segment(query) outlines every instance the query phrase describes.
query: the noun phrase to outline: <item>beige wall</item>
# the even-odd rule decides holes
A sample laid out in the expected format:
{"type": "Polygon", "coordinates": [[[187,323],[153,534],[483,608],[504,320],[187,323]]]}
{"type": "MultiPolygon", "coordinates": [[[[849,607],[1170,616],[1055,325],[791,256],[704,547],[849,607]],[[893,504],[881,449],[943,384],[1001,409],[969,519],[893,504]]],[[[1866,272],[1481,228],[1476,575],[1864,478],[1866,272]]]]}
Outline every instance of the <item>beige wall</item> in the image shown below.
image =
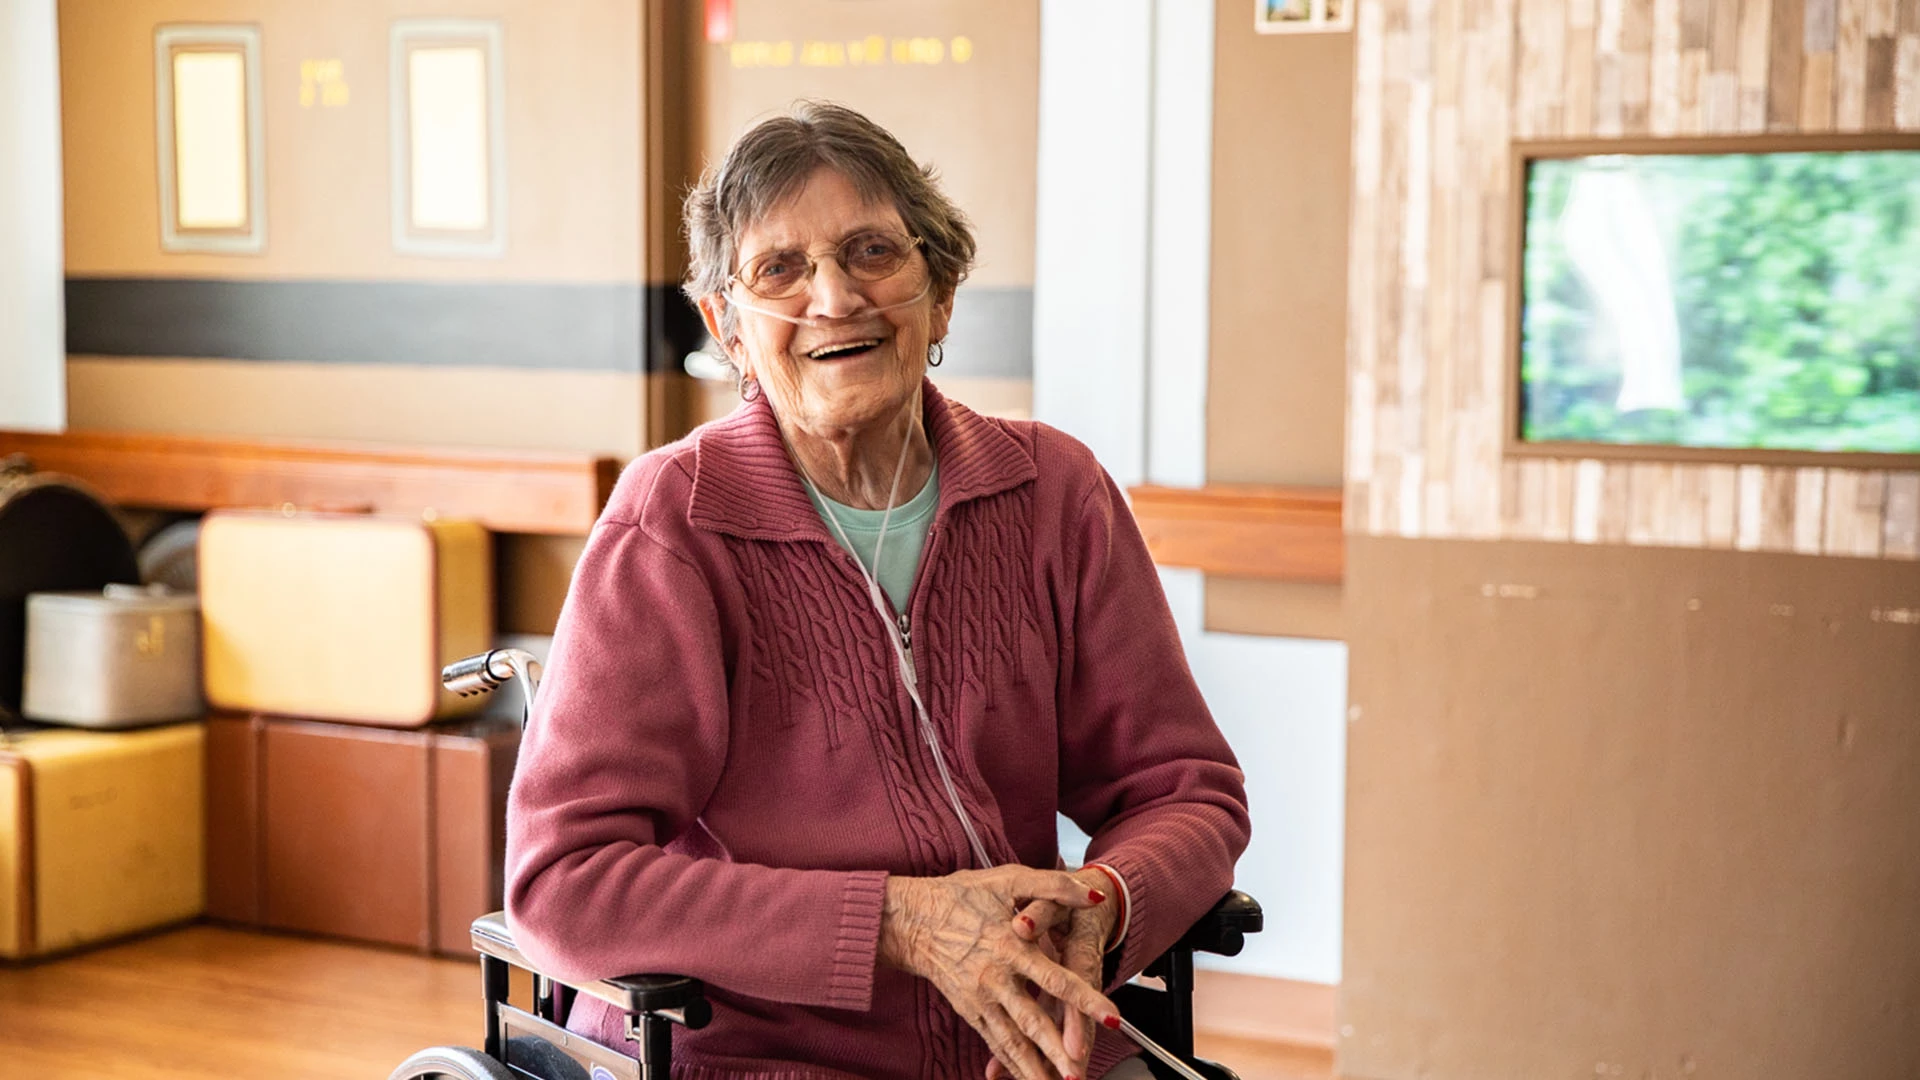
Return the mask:
{"type": "MultiPolygon", "coordinates": [[[[563,6],[520,0],[298,3],[291,0],[61,0],[60,19],[68,277],[303,281],[641,284],[641,103],[643,28],[641,6],[614,0],[572,0],[563,6]],[[504,29],[507,252],[500,258],[435,258],[397,254],[390,238],[388,31],[392,20],[436,15],[499,19],[504,29]],[[156,25],[176,22],[252,24],[260,28],[264,123],[266,250],[258,255],[161,252],[152,50],[156,25]],[[301,106],[301,66],[304,60],[340,60],[349,95],[344,107],[301,106]]],[[[90,357],[70,357],[70,419],[74,427],[588,450],[629,456],[644,449],[644,388],[637,355],[629,372],[412,365],[401,355],[381,363],[301,363],[308,358],[90,357]]]]}
{"type": "Polygon", "coordinates": [[[1920,610],[1920,563],[1555,543],[1444,541],[1355,536],[1349,549],[1350,691],[1344,940],[1337,1068],[1351,1080],[1487,1080],[1491,1078],[1869,1080],[1920,1075],[1916,982],[1920,967],[1920,729],[1920,625],[1874,617],[1876,609],[1920,610]]]}
{"type": "Polygon", "coordinates": [[[1342,477],[1345,379],[1348,217],[1353,41],[1352,34],[1265,35],[1254,32],[1249,3],[1221,0],[1216,18],[1210,337],[1207,450],[1208,482],[1338,486],[1342,477]]]}
{"type": "MultiPolygon", "coordinates": [[[[1207,482],[1339,486],[1342,477],[1345,399],[1347,264],[1353,47],[1352,34],[1264,35],[1255,32],[1250,4],[1243,0],[1218,0],[1215,23],[1213,169],[1207,416],[1207,482]]],[[[1213,578],[1206,583],[1206,627],[1226,632],[1333,638],[1342,637],[1340,586],[1213,578]]]]}
{"type": "Polygon", "coordinates": [[[572,0],[564,9],[530,0],[400,3],[393,0],[62,0],[60,24],[68,274],[384,280],[639,281],[640,20],[637,5],[616,0],[572,0]],[[432,258],[395,253],[390,240],[388,29],[395,19],[437,16],[497,19],[503,24],[509,233],[506,259],[432,258]],[[161,253],[154,103],[154,26],[174,22],[247,22],[260,27],[265,122],[267,249],[260,255],[161,253]],[[300,64],[317,58],[341,60],[350,98],[344,107],[302,106],[300,64]]]}
{"type": "Polygon", "coordinates": [[[482,367],[453,372],[400,365],[356,365],[143,358],[76,357],[69,360],[70,426],[75,429],[283,439],[292,437],[356,442],[596,451],[618,456],[640,445],[637,375],[482,367]]]}
{"type": "Polygon", "coordinates": [[[1920,558],[1920,472],[1825,468],[1745,467],[1502,459],[1511,168],[1511,138],[1920,129],[1920,15],[1881,0],[1701,0],[1576,0],[1572,3],[1429,5],[1385,0],[1361,5],[1356,100],[1347,522],[1349,530],[1379,535],[1570,540],[1920,558]]]}

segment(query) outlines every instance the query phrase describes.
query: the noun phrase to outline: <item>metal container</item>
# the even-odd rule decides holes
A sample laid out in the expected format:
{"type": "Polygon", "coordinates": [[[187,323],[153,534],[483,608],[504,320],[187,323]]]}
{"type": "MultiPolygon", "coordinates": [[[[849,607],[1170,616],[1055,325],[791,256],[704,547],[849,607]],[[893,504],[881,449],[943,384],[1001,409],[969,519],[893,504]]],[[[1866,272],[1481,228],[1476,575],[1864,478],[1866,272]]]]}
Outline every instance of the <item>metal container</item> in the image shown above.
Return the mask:
{"type": "Polygon", "coordinates": [[[101,729],[119,728],[199,717],[202,713],[199,604],[196,597],[153,588],[109,584],[103,592],[38,592],[28,596],[23,715],[36,721],[101,729]]]}
{"type": "Polygon", "coordinates": [[[10,718],[20,708],[25,630],[25,597],[35,592],[100,589],[108,583],[133,583],[139,580],[133,543],[102,499],[76,480],[48,473],[34,473],[25,458],[16,456],[0,461],[0,722],[10,718]]]}

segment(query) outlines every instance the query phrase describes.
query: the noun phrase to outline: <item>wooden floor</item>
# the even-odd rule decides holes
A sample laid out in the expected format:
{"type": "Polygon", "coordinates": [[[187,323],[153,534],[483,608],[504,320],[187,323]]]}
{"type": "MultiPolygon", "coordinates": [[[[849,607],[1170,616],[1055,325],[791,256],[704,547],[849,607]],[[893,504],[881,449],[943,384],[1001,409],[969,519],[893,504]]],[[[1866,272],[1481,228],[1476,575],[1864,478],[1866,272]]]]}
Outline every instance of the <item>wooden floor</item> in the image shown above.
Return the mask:
{"type": "MultiPolygon", "coordinates": [[[[434,1044],[477,1044],[482,1021],[477,963],[431,959],[387,950],[197,925],[37,965],[0,968],[0,1076],[55,1080],[136,1077],[146,1080],[382,1080],[409,1053],[434,1044]]],[[[1329,1051],[1208,1037],[1200,1053],[1233,1066],[1245,1080],[1328,1080],[1333,1076],[1329,1051]]]]}

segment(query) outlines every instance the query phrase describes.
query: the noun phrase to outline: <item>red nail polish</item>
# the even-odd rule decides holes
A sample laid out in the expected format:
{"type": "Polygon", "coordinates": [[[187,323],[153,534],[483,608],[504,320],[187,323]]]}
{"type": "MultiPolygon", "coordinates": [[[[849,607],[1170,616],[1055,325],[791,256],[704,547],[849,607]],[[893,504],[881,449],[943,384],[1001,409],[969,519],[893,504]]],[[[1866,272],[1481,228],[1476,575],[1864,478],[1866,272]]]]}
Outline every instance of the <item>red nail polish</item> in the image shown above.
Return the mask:
{"type": "Polygon", "coordinates": [[[1105,894],[1097,890],[1089,890],[1089,896],[1091,901],[1096,904],[1104,902],[1106,898],[1105,894]]]}
{"type": "Polygon", "coordinates": [[[1118,1031],[1121,1027],[1121,1019],[1118,1015],[1106,1017],[1102,1022],[1107,1028],[1118,1031]]]}
{"type": "Polygon", "coordinates": [[[1018,922],[1024,925],[1027,929],[1032,930],[1036,928],[1034,921],[1029,917],[1022,915],[1018,917],[1018,922]]]}

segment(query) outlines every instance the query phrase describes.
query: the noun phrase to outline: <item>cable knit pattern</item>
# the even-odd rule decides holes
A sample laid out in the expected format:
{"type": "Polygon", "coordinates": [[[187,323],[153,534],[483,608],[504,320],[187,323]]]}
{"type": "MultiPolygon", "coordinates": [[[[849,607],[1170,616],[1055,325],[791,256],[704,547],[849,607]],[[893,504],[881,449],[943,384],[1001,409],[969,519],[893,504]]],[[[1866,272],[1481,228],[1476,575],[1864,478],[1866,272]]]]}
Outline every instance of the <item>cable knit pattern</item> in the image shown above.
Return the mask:
{"type": "MultiPolygon", "coordinates": [[[[983,1074],[987,1048],[929,984],[875,964],[886,874],[941,875],[973,862],[896,673],[892,652],[853,560],[830,539],[796,476],[764,399],[634,462],[623,475],[577,566],[509,801],[508,914],[522,949],[545,970],[574,981],[649,970],[689,974],[707,981],[717,1016],[706,1030],[676,1033],[676,1076],[686,1079],[923,1080],[983,1074]]],[[[1242,780],[1187,671],[1156,575],[1122,498],[1083,446],[1043,425],[985,419],[947,400],[925,383],[926,425],[941,467],[940,498],[910,605],[920,683],[963,800],[995,859],[1056,866],[1055,811],[1067,813],[1094,836],[1094,852],[1127,877],[1135,905],[1119,962],[1130,975],[1224,893],[1248,834],[1242,780]]],[[[569,1026],[628,1052],[612,1009],[583,996],[569,1026]]],[[[1129,1051],[1103,1031],[1091,1075],[1129,1051]]]]}

